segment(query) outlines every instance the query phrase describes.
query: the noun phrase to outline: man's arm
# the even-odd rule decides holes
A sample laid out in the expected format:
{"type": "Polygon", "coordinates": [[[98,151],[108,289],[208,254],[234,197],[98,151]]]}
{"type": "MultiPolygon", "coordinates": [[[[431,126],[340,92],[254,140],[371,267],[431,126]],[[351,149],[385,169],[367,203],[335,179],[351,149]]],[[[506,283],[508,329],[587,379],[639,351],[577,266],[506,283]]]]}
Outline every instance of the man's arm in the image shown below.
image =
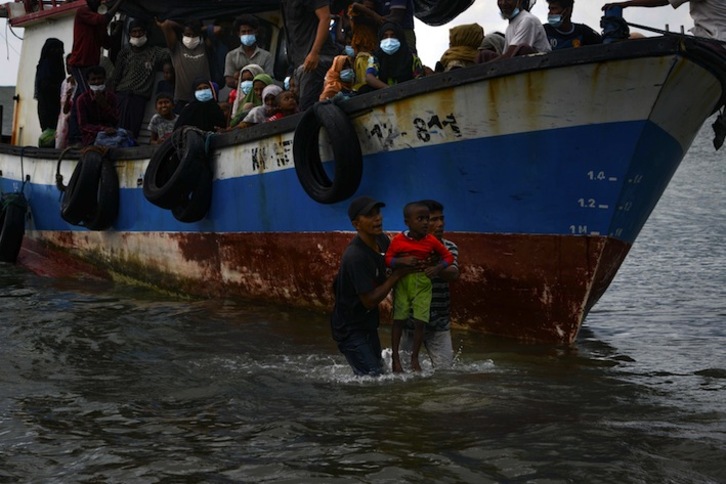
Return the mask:
{"type": "Polygon", "coordinates": [[[316,69],[319,63],[319,57],[320,51],[326,40],[327,40],[331,17],[330,7],[328,5],[315,9],[315,13],[318,19],[318,25],[314,42],[312,47],[305,59],[303,65],[304,70],[308,72],[316,69]]]}
{"type": "Polygon", "coordinates": [[[401,277],[414,271],[416,269],[409,267],[401,267],[394,270],[390,276],[380,285],[374,288],[373,290],[366,293],[359,294],[359,298],[366,309],[372,309],[378,306],[386,297],[395,284],[401,277]]]}
{"type": "Polygon", "coordinates": [[[178,25],[177,23],[172,21],[168,19],[161,21],[157,18],[155,18],[156,24],[161,30],[164,36],[167,46],[171,51],[175,50],[178,39],[177,34],[175,29],[178,25]]]}

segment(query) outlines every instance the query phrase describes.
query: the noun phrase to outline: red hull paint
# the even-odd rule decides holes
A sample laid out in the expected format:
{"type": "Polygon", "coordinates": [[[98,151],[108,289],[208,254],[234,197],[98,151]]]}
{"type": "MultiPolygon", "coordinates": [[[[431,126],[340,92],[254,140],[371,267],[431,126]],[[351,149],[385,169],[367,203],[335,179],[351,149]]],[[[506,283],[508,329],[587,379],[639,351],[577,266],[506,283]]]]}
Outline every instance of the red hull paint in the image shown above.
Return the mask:
{"type": "MultiPolygon", "coordinates": [[[[331,286],[341,255],[353,234],[347,233],[258,233],[254,234],[144,233],[42,232],[26,237],[20,263],[43,275],[74,275],[82,272],[97,276],[113,273],[165,290],[182,294],[206,297],[245,297],[327,312],[333,305],[331,286]]],[[[460,246],[461,279],[452,284],[452,308],[456,327],[527,341],[568,344],[574,340],[585,316],[606,289],[629,250],[629,244],[603,237],[575,236],[548,236],[454,233],[449,237],[460,246]]]]}

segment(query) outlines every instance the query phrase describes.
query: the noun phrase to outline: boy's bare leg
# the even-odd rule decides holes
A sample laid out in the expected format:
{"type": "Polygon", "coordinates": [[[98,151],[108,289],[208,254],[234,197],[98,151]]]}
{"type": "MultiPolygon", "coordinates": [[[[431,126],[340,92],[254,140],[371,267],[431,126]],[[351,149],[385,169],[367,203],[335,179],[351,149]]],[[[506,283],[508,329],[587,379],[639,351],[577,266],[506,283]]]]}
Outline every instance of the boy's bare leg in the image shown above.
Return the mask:
{"type": "Polygon", "coordinates": [[[421,347],[423,343],[424,335],[424,328],[425,322],[414,319],[414,335],[412,347],[411,362],[411,366],[413,370],[417,372],[422,371],[419,361],[419,352],[421,347]]]}
{"type": "Polygon", "coordinates": [[[393,373],[399,373],[403,372],[402,366],[401,364],[399,350],[403,329],[404,324],[404,320],[394,320],[392,328],[392,369],[393,373]]]}

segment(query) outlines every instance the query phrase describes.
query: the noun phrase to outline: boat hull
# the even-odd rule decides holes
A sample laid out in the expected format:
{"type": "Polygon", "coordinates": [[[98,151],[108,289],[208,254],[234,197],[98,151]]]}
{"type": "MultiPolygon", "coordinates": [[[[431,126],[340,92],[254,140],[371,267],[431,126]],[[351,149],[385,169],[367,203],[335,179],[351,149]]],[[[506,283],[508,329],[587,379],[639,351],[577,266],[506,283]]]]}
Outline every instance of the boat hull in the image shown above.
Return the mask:
{"type": "MultiPolygon", "coordinates": [[[[571,344],[588,312],[609,285],[704,120],[722,101],[721,79],[704,63],[687,56],[674,41],[645,42],[630,49],[615,46],[562,56],[539,56],[480,66],[391,88],[339,105],[351,118],[363,155],[363,177],[357,192],[385,201],[385,228],[392,233],[403,229],[402,205],[416,199],[437,199],[446,206],[447,236],[460,247],[461,278],[452,285],[452,319],[458,327],[530,341],[571,344]]],[[[292,150],[297,117],[212,139],[214,182],[211,208],[204,220],[186,225],[144,199],[141,184],[148,162],[149,150],[122,150],[112,153],[121,185],[119,214],[111,231],[93,232],[67,224],[59,215],[55,159],[41,150],[21,152],[0,151],[1,184],[4,191],[23,190],[31,205],[25,249],[19,261],[42,272],[50,266],[37,260],[58,255],[84,261],[109,274],[178,293],[202,296],[240,296],[324,311],[332,307],[331,285],[342,252],[354,233],[346,216],[347,200],[324,205],[311,200],[299,184],[292,150]]],[[[60,172],[67,181],[73,168],[73,161],[61,163],[60,172]]]]}

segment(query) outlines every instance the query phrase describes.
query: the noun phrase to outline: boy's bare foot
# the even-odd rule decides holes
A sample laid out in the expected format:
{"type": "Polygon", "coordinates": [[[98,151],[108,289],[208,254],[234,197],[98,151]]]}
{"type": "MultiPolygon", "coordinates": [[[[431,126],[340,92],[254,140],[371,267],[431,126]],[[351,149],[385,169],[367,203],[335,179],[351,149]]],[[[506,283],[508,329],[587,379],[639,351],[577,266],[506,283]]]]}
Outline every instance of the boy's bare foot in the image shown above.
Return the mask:
{"type": "Polygon", "coordinates": [[[392,362],[392,369],[393,373],[402,373],[403,371],[400,361],[394,360],[392,362]]]}
{"type": "Polygon", "coordinates": [[[412,358],[411,362],[411,366],[414,372],[421,372],[422,370],[417,357],[416,358],[412,358]]]}

